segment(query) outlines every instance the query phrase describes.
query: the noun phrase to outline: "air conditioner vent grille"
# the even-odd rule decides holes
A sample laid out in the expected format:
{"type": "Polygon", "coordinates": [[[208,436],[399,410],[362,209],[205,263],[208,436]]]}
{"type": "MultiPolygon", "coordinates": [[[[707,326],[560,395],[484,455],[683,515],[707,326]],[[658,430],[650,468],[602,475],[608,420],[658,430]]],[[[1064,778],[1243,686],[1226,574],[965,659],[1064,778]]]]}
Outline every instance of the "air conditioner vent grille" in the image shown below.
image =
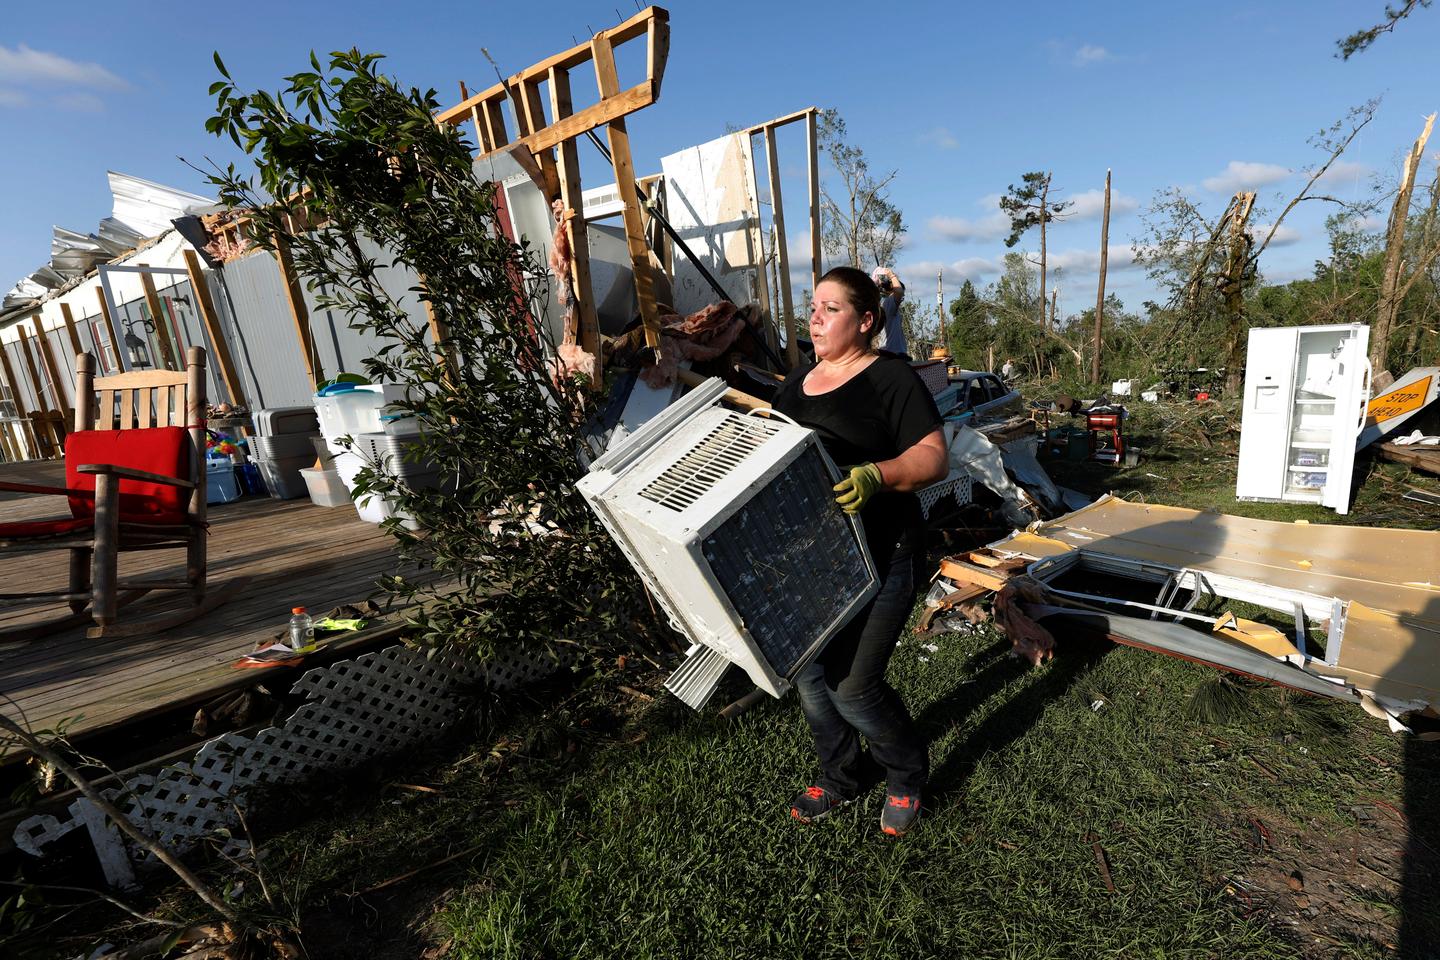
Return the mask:
{"type": "Polygon", "coordinates": [[[811,445],[781,474],[756,493],[703,542],[703,553],[716,579],[771,667],[781,676],[789,677],[857,596],[863,595],[874,581],[860,544],[833,500],[832,481],[817,445],[811,445]]]}
{"type": "Polygon", "coordinates": [[[723,420],[693,447],[639,492],[640,496],[676,512],[683,512],[760,448],[766,440],[780,430],[780,424],[749,416],[733,415],[723,420]]]}

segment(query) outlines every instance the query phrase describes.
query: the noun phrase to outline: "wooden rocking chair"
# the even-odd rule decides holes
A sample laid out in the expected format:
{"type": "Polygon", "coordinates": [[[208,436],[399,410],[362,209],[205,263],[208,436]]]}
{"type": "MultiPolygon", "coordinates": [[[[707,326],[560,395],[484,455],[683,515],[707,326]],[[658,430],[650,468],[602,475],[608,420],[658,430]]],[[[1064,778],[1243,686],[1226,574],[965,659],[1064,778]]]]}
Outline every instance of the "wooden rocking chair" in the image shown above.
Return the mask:
{"type": "Polygon", "coordinates": [[[28,553],[64,549],[70,552],[68,590],[0,594],[0,605],[68,601],[71,615],[0,632],[2,640],[31,639],[92,620],[89,638],[131,636],[163,630],[189,621],[225,602],[242,581],[237,580],[206,590],[206,487],[203,456],[205,428],[205,351],[191,346],[186,355],[187,371],[131,372],[95,379],[95,358],[86,352],[77,356],[75,429],[66,438],[66,487],[0,482],[0,490],[66,495],[72,514],[67,519],[0,523],[0,553],[28,553]],[[119,552],[184,548],[186,567],[184,579],[120,581],[117,566],[119,552]],[[154,590],[186,591],[189,605],[144,620],[116,623],[118,609],[154,590]]]}

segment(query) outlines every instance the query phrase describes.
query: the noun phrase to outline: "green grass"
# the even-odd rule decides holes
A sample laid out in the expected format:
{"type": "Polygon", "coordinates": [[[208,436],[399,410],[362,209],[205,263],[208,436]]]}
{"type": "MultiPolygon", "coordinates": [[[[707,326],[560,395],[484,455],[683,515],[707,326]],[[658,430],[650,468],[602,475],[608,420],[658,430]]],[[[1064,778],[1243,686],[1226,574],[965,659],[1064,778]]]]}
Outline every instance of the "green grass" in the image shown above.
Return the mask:
{"type": "Polygon", "coordinates": [[[1202,727],[1183,717],[1183,699],[1210,670],[1138,651],[1063,636],[1057,661],[1034,671],[1006,657],[1007,644],[988,629],[935,639],[935,652],[909,637],[897,651],[891,674],[933,742],[934,791],[918,830],[897,843],[878,833],[879,792],[823,822],[803,827],[787,817],[787,801],[815,772],[806,728],[793,699],[767,703],[732,724],[661,698],[622,722],[615,693],[599,683],[561,710],[515,715],[497,739],[508,761],[468,759],[429,771],[437,795],[385,788],[284,839],[271,864],[311,902],[338,889],[358,890],[470,845],[476,852],[448,868],[446,902],[437,919],[456,957],[1056,957],[1293,957],[1296,948],[1278,929],[1243,919],[1223,893],[1224,878],[1244,869],[1246,814],[1338,824],[1336,809],[1361,795],[1399,796],[1400,744],[1355,712],[1314,702],[1320,724],[1299,716],[1274,690],[1247,691],[1255,708],[1240,726],[1202,727]],[[1091,848],[1098,841],[1106,851],[1116,890],[1106,891],[1091,848]],[[1366,755],[1389,758],[1391,772],[1379,774],[1366,755]]]}

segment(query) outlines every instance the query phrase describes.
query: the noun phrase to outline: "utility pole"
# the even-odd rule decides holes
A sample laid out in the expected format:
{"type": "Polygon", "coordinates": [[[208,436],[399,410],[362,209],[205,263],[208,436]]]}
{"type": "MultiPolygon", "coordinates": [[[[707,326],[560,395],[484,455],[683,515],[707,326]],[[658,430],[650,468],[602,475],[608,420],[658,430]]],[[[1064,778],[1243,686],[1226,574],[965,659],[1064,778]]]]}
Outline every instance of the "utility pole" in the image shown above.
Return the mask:
{"type": "Polygon", "coordinates": [[[1093,349],[1090,381],[1096,384],[1100,383],[1103,318],[1107,267],[1108,263],[1108,232],[1111,204],[1111,171],[1107,169],[1105,187],[1100,250],[1099,277],[1093,336],[1093,349]]]}
{"type": "Polygon", "coordinates": [[[1047,330],[1045,314],[1044,294],[1046,289],[1047,257],[1047,216],[1048,192],[1051,181],[1050,173],[1046,172],[1041,193],[1039,222],[1040,230],[1040,273],[1041,311],[1042,331],[1047,330]]]}
{"type": "Polygon", "coordinates": [[[937,271],[937,306],[939,318],[940,347],[946,357],[950,354],[945,322],[945,316],[943,292],[943,268],[937,271]]]}

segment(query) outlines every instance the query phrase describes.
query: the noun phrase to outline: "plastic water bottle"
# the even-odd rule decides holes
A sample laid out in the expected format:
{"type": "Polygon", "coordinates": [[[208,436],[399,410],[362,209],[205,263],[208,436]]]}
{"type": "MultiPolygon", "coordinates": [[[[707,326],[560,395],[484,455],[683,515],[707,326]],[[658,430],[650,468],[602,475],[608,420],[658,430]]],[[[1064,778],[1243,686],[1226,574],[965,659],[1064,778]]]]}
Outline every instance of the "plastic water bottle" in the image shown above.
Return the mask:
{"type": "Polygon", "coordinates": [[[289,644],[295,651],[307,651],[314,647],[314,630],[312,618],[308,614],[305,607],[300,606],[292,608],[292,616],[289,623],[289,644]]]}

